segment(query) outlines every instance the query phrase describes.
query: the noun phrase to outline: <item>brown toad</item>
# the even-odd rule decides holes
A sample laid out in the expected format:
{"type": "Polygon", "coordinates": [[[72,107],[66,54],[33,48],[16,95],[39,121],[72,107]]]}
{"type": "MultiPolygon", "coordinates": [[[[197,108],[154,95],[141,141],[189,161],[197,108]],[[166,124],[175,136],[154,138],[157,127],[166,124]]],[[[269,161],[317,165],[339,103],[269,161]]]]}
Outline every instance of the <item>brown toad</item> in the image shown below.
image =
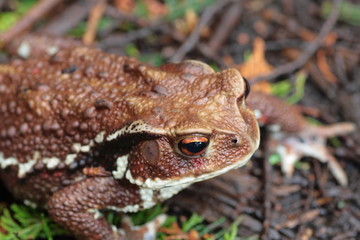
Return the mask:
{"type": "Polygon", "coordinates": [[[245,164],[259,145],[259,131],[256,118],[245,102],[248,90],[247,85],[237,70],[231,68],[216,74],[208,65],[195,61],[187,61],[176,64],[167,64],[157,68],[148,66],[129,58],[107,54],[95,49],[84,47],[75,47],[60,51],[52,57],[35,57],[26,61],[17,60],[7,65],[0,65],[0,174],[5,185],[17,198],[45,206],[53,219],[71,231],[79,239],[135,239],[131,232],[126,236],[119,230],[109,225],[99,211],[109,209],[125,212],[134,212],[151,206],[170,197],[192,183],[210,178],[245,164]]]}

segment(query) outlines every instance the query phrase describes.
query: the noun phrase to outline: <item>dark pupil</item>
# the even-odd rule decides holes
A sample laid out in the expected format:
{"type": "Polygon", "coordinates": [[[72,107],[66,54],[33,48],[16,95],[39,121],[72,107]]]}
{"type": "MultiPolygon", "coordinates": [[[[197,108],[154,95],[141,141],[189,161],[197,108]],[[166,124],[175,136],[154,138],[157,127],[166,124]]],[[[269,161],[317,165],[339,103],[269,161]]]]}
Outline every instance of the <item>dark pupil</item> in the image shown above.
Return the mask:
{"type": "Polygon", "coordinates": [[[208,143],[206,142],[193,142],[185,144],[185,148],[190,152],[195,154],[196,153],[200,152],[206,147],[208,143]]]}

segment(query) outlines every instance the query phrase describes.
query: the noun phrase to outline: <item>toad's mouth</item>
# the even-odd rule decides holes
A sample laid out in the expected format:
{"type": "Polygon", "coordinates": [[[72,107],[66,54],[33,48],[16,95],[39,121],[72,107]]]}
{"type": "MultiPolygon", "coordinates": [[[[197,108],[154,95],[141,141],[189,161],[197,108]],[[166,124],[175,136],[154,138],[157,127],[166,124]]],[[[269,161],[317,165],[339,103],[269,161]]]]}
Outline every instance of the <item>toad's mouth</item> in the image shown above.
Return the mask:
{"type": "Polygon", "coordinates": [[[175,177],[171,179],[161,179],[157,177],[153,179],[149,178],[145,180],[141,178],[134,178],[131,173],[129,169],[126,171],[125,175],[126,179],[133,184],[137,185],[142,188],[157,189],[176,186],[181,185],[189,185],[193,183],[209,179],[225,173],[233,169],[239,168],[245,165],[250,159],[253,154],[257,148],[257,147],[251,152],[243,158],[241,160],[237,161],[233,164],[227,166],[216,171],[205,173],[200,175],[186,176],[180,177],[182,176],[175,177]]]}

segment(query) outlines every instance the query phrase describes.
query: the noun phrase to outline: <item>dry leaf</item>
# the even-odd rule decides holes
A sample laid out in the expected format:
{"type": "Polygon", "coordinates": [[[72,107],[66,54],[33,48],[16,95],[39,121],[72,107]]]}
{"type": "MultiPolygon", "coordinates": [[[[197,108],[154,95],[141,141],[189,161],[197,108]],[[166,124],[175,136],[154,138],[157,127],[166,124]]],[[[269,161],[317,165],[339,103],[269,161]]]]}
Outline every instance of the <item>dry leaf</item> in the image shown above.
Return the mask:
{"type": "Polygon", "coordinates": [[[98,1],[98,2],[90,12],[88,19],[88,21],[85,34],[83,35],[82,40],[85,45],[90,45],[94,43],[96,35],[97,29],[98,24],[102,17],[104,12],[107,5],[105,0],[100,0],[102,1],[98,1]]]}
{"type": "Polygon", "coordinates": [[[135,1],[133,0],[115,0],[114,4],[115,4],[116,7],[119,11],[128,13],[132,12],[135,6],[135,1]]]}
{"type": "Polygon", "coordinates": [[[324,43],[327,47],[331,47],[332,46],[336,43],[338,36],[336,32],[332,32],[330,33],[326,36],[326,37],[324,41],[324,43]]]}
{"type": "Polygon", "coordinates": [[[172,224],[170,228],[163,227],[159,229],[159,232],[166,233],[164,234],[170,235],[181,234],[183,233],[181,229],[177,223],[175,222],[173,223],[172,224]]]}
{"type": "MultiPolygon", "coordinates": [[[[246,62],[237,66],[237,68],[245,78],[249,79],[253,78],[257,76],[264,75],[269,73],[273,70],[273,66],[269,64],[265,58],[265,43],[263,39],[259,38],[255,38],[254,41],[253,46],[253,50],[251,58],[246,62]]],[[[256,91],[260,91],[269,93],[271,90],[270,84],[266,82],[260,82],[256,84],[251,87],[256,91]]]]}
{"type": "Polygon", "coordinates": [[[333,84],[336,84],[337,82],[337,77],[332,73],[331,68],[328,63],[326,57],[325,53],[323,50],[319,50],[316,55],[317,64],[319,68],[325,79],[329,82],[333,84]]]}
{"type": "MultiPolygon", "coordinates": [[[[144,3],[148,12],[149,16],[151,19],[155,19],[163,16],[167,14],[168,10],[167,6],[159,1],[155,0],[144,0],[144,3]]],[[[137,3],[133,0],[115,0],[115,5],[118,10],[122,12],[131,13],[134,11],[136,4],[137,3]]]]}
{"type": "Polygon", "coordinates": [[[265,43],[263,39],[259,38],[255,38],[254,41],[253,46],[253,50],[251,58],[246,62],[237,66],[237,67],[241,73],[245,78],[254,78],[254,77],[270,73],[273,69],[273,66],[270,65],[265,58],[265,43]]]}
{"type": "Polygon", "coordinates": [[[282,49],[282,53],[283,55],[291,60],[295,60],[296,59],[301,55],[301,51],[299,49],[291,48],[287,48],[283,50],[282,49]]]}

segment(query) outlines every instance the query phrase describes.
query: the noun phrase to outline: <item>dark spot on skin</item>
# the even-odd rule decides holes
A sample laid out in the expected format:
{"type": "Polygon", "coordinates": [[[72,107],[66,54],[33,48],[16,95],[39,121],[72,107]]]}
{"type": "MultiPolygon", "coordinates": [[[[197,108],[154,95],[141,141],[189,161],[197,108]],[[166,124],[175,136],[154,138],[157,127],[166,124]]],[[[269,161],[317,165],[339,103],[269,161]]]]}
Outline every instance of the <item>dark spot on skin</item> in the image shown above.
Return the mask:
{"type": "Polygon", "coordinates": [[[151,140],[153,141],[146,141],[142,143],[141,148],[141,153],[145,160],[151,165],[156,165],[158,161],[159,157],[159,147],[157,141],[151,140]]]}
{"type": "Polygon", "coordinates": [[[76,64],[72,65],[69,67],[61,70],[61,73],[65,74],[69,74],[75,72],[77,70],[77,66],[75,65],[76,64]]]}
{"type": "Polygon", "coordinates": [[[99,109],[109,109],[109,110],[111,109],[113,104],[111,104],[113,103],[105,99],[98,99],[100,100],[96,100],[95,105],[96,108],[99,109]]]}
{"type": "Polygon", "coordinates": [[[156,93],[161,95],[168,96],[169,94],[168,90],[164,87],[160,85],[154,85],[152,89],[152,91],[156,93]]]}
{"type": "Polygon", "coordinates": [[[63,58],[58,55],[55,55],[50,58],[50,63],[59,63],[63,62],[63,58]]]}
{"type": "Polygon", "coordinates": [[[303,137],[299,136],[297,138],[300,143],[305,143],[305,139],[303,137]]]}
{"type": "Polygon", "coordinates": [[[129,64],[125,64],[123,67],[123,71],[125,72],[129,72],[131,69],[131,68],[129,64]]]}
{"type": "Polygon", "coordinates": [[[312,141],[317,141],[318,140],[318,136],[316,135],[312,135],[310,136],[312,141]]]}
{"type": "Polygon", "coordinates": [[[21,94],[25,94],[30,90],[32,89],[28,87],[23,87],[20,89],[20,92],[21,94]]]}
{"type": "Polygon", "coordinates": [[[142,91],[141,94],[146,97],[149,98],[157,98],[162,95],[154,91],[142,91]]]}

